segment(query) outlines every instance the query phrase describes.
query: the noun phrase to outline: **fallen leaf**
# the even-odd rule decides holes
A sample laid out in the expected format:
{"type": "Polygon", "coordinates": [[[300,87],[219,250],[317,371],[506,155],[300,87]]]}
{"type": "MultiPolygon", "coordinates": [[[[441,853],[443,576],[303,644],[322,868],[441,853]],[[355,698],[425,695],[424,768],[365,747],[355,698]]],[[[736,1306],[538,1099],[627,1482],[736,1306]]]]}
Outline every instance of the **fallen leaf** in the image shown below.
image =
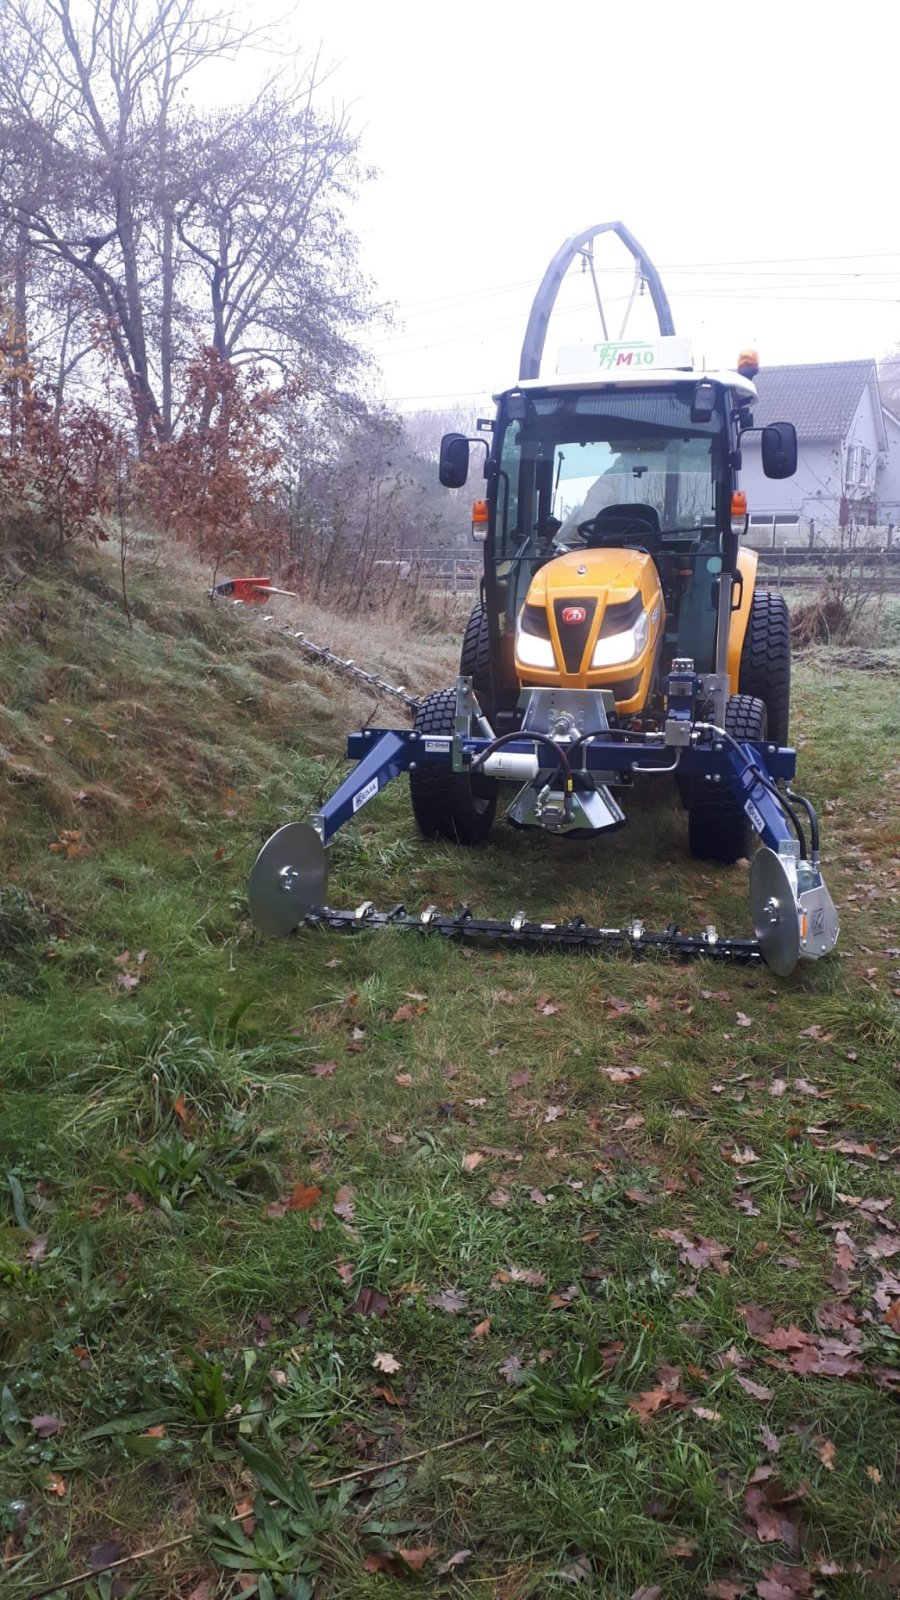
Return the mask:
{"type": "Polygon", "coordinates": [[[47,1491],[59,1498],[65,1497],[66,1491],[66,1486],[65,1481],[60,1475],[53,1473],[48,1473],[44,1480],[44,1486],[47,1491]]]}
{"type": "Polygon", "coordinates": [[[510,1077],[508,1086],[512,1089],[516,1089],[527,1086],[531,1082],[532,1074],[529,1069],[523,1069],[513,1073],[510,1077]]]}
{"type": "Polygon", "coordinates": [[[538,997],[535,1005],[535,1009],[540,1015],[547,1016],[551,1016],[557,1013],[562,1009],[561,1005],[552,1001],[548,995],[542,995],[538,997]]]}
{"type": "Polygon", "coordinates": [[[389,1300],[379,1292],[370,1288],[363,1288],[359,1293],[356,1299],[348,1308],[348,1314],[352,1315],[375,1316],[385,1316],[389,1307],[389,1300]]]}
{"type": "Polygon", "coordinates": [[[129,992],[133,990],[138,986],[140,981],[139,977],[130,975],[126,973],[118,973],[115,978],[116,985],[122,989],[129,992]]]}
{"type": "Polygon", "coordinates": [[[609,1078],[610,1082],[617,1086],[624,1086],[640,1077],[643,1073],[644,1069],[638,1066],[618,1067],[602,1068],[601,1071],[609,1078]]]}
{"type": "Polygon", "coordinates": [[[741,1011],[736,1011],[736,1022],[739,1027],[748,1028],[753,1026],[753,1020],[741,1011]]]}
{"type": "Polygon", "coordinates": [[[763,1423],[760,1428],[760,1434],[763,1445],[767,1452],[772,1455],[777,1455],[780,1450],[780,1441],[777,1435],[763,1423]]]}
{"type": "Polygon", "coordinates": [[[690,1408],[695,1416],[703,1420],[713,1423],[720,1423],[723,1419],[721,1413],[713,1409],[708,1408],[701,1405],[695,1405],[690,1408]]]}
{"type": "Polygon", "coordinates": [[[760,1159],[756,1152],[751,1147],[747,1146],[743,1148],[736,1147],[731,1151],[726,1154],[726,1159],[734,1165],[739,1166],[758,1163],[760,1159]]]}
{"type": "Polygon", "coordinates": [[[833,1471],[836,1453],[836,1447],[834,1441],[829,1439],[822,1439],[818,1445],[818,1451],[819,1457],[824,1467],[829,1471],[833,1471]]]}
{"type": "Polygon", "coordinates": [[[185,1097],[184,1093],[180,1093],[174,1100],[172,1109],[174,1113],[183,1124],[187,1121],[187,1117],[185,1097]]]}
{"type": "Polygon", "coordinates": [[[754,1335],[768,1333],[774,1326],[774,1313],[759,1307],[754,1303],[749,1303],[738,1306],[738,1312],[745,1322],[748,1332],[754,1335]]]}
{"type": "Polygon", "coordinates": [[[411,1088],[413,1083],[413,1079],[411,1074],[404,1072],[399,1072],[395,1074],[395,1081],[398,1086],[405,1088],[411,1088]]]}
{"type": "Polygon", "coordinates": [[[721,1580],[709,1583],[703,1591],[708,1600],[737,1600],[746,1593],[746,1584],[742,1582],[733,1582],[729,1580],[721,1580]]]}
{"type": "Polygon", "coordinates": [[[548,1105],[544,1114],[543,1121],[545,1124],[554,1122],[564,1115],[564,1111],[562,1107],[557,1105],[548,1105]]]}
{"type": "Polygon", "coordinates": [[[769,1094],[774,1097],[781,1097],[785,1094],[787,1086],[787,1080],[776,1076],[772,1081],[769,1087],[769,1094]]]}
{"type": "Polygon", "coordinates": [[[479,1151],[472,1151],[464,1155],[462,1159],[462,1166],[463,1170],[469,1172],[473,1171],[481,1164],[484,1159],[484,1155],[479,1151]]]}
{"type": "Polygon", "coordinates": [[[865,1247],[865,1253],[874,1261],[891,1258],[900,1252],[900,1239],[892,1239],[884,1235],[879,1235],[874,1241],[865,1247]]]}
{"type": "Polygon", "coordinates": [[[40,1438],[46,1439],[56,1434],[64,1429],[66,1425],[56,1416],[52,1414],[39,1414],[31,1417],[31,1426],[40,1438]]]}
{"type": "Polygon", "coordinates": [[[472,1556],[472,1549],[461,1549],[453,1554],[447,1561],[437,1568],[437,1575],[443,1575],[462,1566],[472,1556]]]}
{"type": "Polygon", "coordinates": [[[193,1587],[187,1596],[187,1600],[214,1600],[218,1589],[218,1579],[213,1575],[209,1575],[200,1579],[198,1583],[193,1587]]]}
{"type": "Polygon", "coordinates": [[[535,1204],[541,1206],[548,1204],[548,1196],[538,1188],[534,1188],[529,1191],[528,1198],[535,1204]]]}
{"type": "Polygon", "coordinates": [[[500,1209],[507,1207],[510,1203],[511,1198],[509,1192],[501,1187],[491,1192],[488,1198],[488,1202],[493,1206],[500,1209]]]}
{"type": "Polygon", "coordinates": [[[453,1289],[449,1289],[433,1294],[427,1298],[426,1304],[431,1307],[442,1311],[448,1314],[455,1315],[464,1310],[469,1302],[467,1293],[453,1289]]]}
{"type": "Polygon", "coordinates": [[[549,1309],[553,1310],[560,1309],[566,1309],[578,1295],[579,1292],[577,1284],[570,1284],[567,1288],[552,1296],[549,1302],[549,1309]]]}
{"type": "Polygon", "coordinates": [[[628,1407],[641,1421],[645,1421],[664,1407],[674,1404],[682,1404],[688,1402],[688,1396],[678,1390],[674,1390],[664,1385],[659,1385],[653,1389],[642,1392],[628,1401],[628,1407]]]}
{"type": "Polygon", "coordinates": [[[865,1470],[867,1476],[874,1485],[880,1485],[882,1481],[882,1475],[879,1469],[874,1466],[867,1466],[865,1470]]]}
{"type": "Polygon", "coordinates": [[[625,1015],[631,1012],[633,1008],[631,1004],[623,999],[612,995],[607,997],[605,1002],[617,1015],[625,1015]]]}
{"type": "MultiPolygon", "coordinates": [[[[665,1547],[665,1553],[671,1557],[684,1558],[694,1555],[698,1548],[698,1541],[694,1538],[689,1536],[678,1540],[671,1545],[665,1547]]],[[[663,1592],[661,1587],[655,1586],[650,1590],[639,1591],[639,1593],[650,1594],[654,1596],[661,1596],[663,1592]]]]}
{"type": "Polygon", "coordinates": [[[388,1352],[382,1351],[376,1351],[372,1364],[375,1369],[386,1374],[392,1375],[400,1370],[401,1364],[397,1358],[388,1352]]]}
{"type": "Polygon", "coordinates": [[[812,1593],[813,1579],[807,1568],[787,1567],[777,1562],[772,1568],[768,1568],[756,1585],[756,1593],[760,1600],[803,1600],[812,1593]]]}
{"type": "Polygon", "coordinates": [[[493,998],[496,1002],[512,1006],[515,1002],[515,997],[507,990],[503,988],[493,991],[493,998]]]}
{"type": "Polygon", "coordinates": [[[475,1325],[470,1336],[474,1340],[478,1340],[487,1336],[491,1328],[492,1320],[490,1315],[475,1325]]]}
{"type": "Polygon", "coordinates": [[[336,1061],[328,1061],[326,1062],[313,1064],[310,1068],[310,1075],[322,1078],[331,1076],[336,1070],[338,1065],[336,1061]]]}
{"type": "Polygon", "coordinates": [[[793,1088],[798,1092],[809,1097],[816,1098],[822,1098],[821,1091],[814,1085],[802,1078],[796,1078],[793,1082],[793,1088]]]}
{"type": "Polygon", "coordinates": [[[316,1205],[321,1197],[322,1191],[320,1187],[315,1185],[306,1185],[299,1181],[294,1187],[286,1203],[287,1211],[304,1211],[310,1209],[316,1205]]]}
{"type": "Polygon", "coordinates": [[[372,1388],[372,1393],[373,1397],[383,1399],[386,1404],[395,1407],[403,1407],[407,1403],[405,1398],[397,1396],[393,1389],[386,1385],[377,1385],[372,1388]]]}
{"type": "Polygon", "coordinates": [[[510,1266],[507,1271],[495,1274],[491,1281],[491,1286],[495,1287],[508,1282],[522,1282],[534,1287],[544,1287],[547,1281],[545,1273],[536,1270],[514,1266],[510,1266]]]}
{"type": "Polygon", "coordinates": [[[141,1433],[140,1437],[155,1438],[164,1438],[166,1434],[165,1426],[161,1424],[157,1424],[149,1427],[141,1433]]]}
{"type": "Polygon", "coordinates": [[[405,1004],[398,1007],[390,1020],[395,1023],[399,1023],[411,1021],[415,1017],[416,1012],[412,1005],[405,1004]]]}
{"type": "Polygon", "coordinates": [[[49,1242],[47,1236],[39,1236],[32,1239],[25,1252],[25,1257],[28,1262],[33,1265],[42,1260],[46,1256],[49,1242]]]}
{"type": "Polygon", "coordinates": [[[352,1222],[355,1215],[355,1203],[356,1189],[350,1185],[344,1185],[337,1190],[332,1208],[335,1215],[345,1222],[352,1222]]]}
{"type": "Polygon", "coordinates": [[[734,1372],[735,1380],[751,1398],[766,1403],[774,1399],[774,1391],[746,1377],[742,1373],[734,1372]]]}
{"type": "Polygon", "coordinates": [[[524,1380],[522,1375],[525,1369],[518,1355],[512,1354],[499,1365],[498,1370],[508,1384],[516,1386],[521,1385],[524,1380]]]}
{"type": "Polygon", "coordinates": [[[727,1275],[729,1269],[724,1257],[728,1252],[728,1247],[721,1246],[714,1240],[701,1236],[691,1239],[679,1230],[669,1229],[656,1229],[656,1236],[667,1240],[680,1247],[679,1261],[700,1270],[710,1265],[721,1275],[727,1275]]]}

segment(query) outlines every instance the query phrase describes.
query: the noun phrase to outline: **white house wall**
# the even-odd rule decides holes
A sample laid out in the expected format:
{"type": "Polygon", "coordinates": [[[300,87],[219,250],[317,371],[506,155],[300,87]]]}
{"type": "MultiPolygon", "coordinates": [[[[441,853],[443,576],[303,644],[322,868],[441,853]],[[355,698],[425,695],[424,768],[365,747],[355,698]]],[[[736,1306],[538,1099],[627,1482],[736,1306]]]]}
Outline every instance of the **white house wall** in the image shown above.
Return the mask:
{"type": "Polygon", "coordinates": [[[884,413],[884,422],[887,439],[887,452],[879,469],[877,484],[879,523],[888,526],[900,527],[900,422],[888,413],[884,413]]]}
{"type": "Polygon", "coordinates": [[[797,473],[790,479],[772,480],[765,477],[762,471],[759,440],[757,436],[743,441],[740,486],[746,492],[750,515],[778,515],[799,516],[806,525],[814,518],[817,526],[838,528],[842,490],[837,448],[828,444],[800,440],[797,473]]]}
{"type": "MultiPolygon", "coordinates": [[[[741,488],[747,493],[750,515],[800,517],[802,534],[791,535],[785,530],[775,538],[778,544],[792,543],[800,536],[805,543],[810,523],[814,523],[816,532],[826,536],[839,530],[841,499],[847,493],[852,500],[876,494],[876,464],[884,455],[876,407],[878,402],[873,381],[865,387],[856,412],[847,427],[842,449],[837,442],[812,441],[800,437],[798,444],[798,468],[794,477],[784,480],[768,480],[762,472],[759,435],[746,439],[742,446],[741,488]],[[870,466],[866,489],[846,482],[847,452],[851,447],[857,450],[862,446],[868,451],[870,466]]],[[[758,538],[751,523],[751,539],[754,544],[770,543],[762,533],[758,538]]],[[[900,461],[895,451],[894,460],[896,471],[900,476],[900,461]]],[[[895,489],[900,494],[900,483],[895,482],[895,489]]]]}

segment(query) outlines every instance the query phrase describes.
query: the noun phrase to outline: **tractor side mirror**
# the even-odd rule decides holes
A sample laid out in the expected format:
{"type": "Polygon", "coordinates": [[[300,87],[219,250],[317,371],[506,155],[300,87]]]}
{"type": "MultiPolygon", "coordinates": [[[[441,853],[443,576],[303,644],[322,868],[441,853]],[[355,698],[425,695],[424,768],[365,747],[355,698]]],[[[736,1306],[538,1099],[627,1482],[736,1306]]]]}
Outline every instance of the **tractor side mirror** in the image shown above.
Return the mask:
{"type": "Polygon", "coordinates": [[[469,466],[469,441],[466,436],[458,433],[450,433],[443,436],[441,443],[439,466],[439,482],[444,487],[454,489],[464,486],[468,478],[469,466]]]}
{"type": "Polygon", "coordinates": [[[764,475],[771,479],[784,479],[792,476],[797,470],[798,450],[796,428],[792,423],[778,422],[761,428],[761,456],[764,475]]]}

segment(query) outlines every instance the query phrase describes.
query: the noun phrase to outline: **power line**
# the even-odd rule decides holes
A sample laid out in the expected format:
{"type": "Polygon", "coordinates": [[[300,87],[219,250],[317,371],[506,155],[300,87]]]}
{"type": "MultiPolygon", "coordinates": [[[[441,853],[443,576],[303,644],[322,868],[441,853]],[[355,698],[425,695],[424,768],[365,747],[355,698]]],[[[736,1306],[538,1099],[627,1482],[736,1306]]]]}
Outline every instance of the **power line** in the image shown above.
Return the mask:
{"type": "MultiPolygon", "coordinates": [[[[900,251],[883,251],[836,255],[821,255],[753,258],[707,262],[668,263],[660,266],[660,272],[683,272],[700,273],[731,270],[742,272],[749,268],[761,268],[769,275],[770,270],[785,266],[803,266],[803,275],[811,275],[811,264],[821,266],[826,274],[836,269],[834,263],[846,261],[865,261],[900,260],[900,251]]],[[[456,295],[438,296],[419,301],[398,302],[397,310],[417,314],[492,297],[496,295],[532,287],[536,280],[530,278],[463,292],[456,295]]],[[[600,269],[606,272],[630,270],[626,262],[621,268],[610,266],[600,269]]],[[[883,272],[887,269],[881,268],[872,271],[883,272]]]]}

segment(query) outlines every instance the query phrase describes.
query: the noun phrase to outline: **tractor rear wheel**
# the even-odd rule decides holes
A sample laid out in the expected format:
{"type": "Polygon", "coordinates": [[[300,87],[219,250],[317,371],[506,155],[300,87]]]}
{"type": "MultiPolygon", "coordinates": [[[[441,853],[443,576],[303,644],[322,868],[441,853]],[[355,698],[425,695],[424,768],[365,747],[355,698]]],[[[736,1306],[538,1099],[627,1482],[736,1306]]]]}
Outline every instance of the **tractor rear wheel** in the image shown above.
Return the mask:
{"type": "MultiPolygon", "coordinates": [[[[497,782],[465,771],[458,773],[443,765],[419,763],[409,773],[411,801],[416,823],[423,836],[430,839],[442,838],[463,845],[479,845],[487,838],[494,820],[497,802],[497,782]]],[[[457,696],[453,689],[433,693],[424,700],[416,716],[415,730],[422,737],[453,737],[457,696]]]]}
{"type": "Polygon", "coordinates": [[[767,737],[782,746],[788,744],[790,701],[791,660],[790,615],[783,595],[758,589],[753,595],[739,669],[739,693],[765,701],[768,717],[767,737]]]}
{"type": "Polygon", "coordinates": [[[492,696],[490,658],[490,644],[487,611],[480,601],[471,612],[464,635],[460,663],[460,674],[472,678],[474,692],[486,717],[491,721],[492,711],[492,696]]]}
{"type": "MultiPolygon", "coordinates": [[[[685,789],[688,812],[690,854],[695,858],[729,864],[749,856],[752,847],[753,831],[742,805],[723,784],[715,784],[696,777],[686,780],[685,789]]],[[[767,736],[767,708],[761,699],[745,695],[731,696],[726,706],[725,729],[738,741],[763,742],[767,736]]]]}

